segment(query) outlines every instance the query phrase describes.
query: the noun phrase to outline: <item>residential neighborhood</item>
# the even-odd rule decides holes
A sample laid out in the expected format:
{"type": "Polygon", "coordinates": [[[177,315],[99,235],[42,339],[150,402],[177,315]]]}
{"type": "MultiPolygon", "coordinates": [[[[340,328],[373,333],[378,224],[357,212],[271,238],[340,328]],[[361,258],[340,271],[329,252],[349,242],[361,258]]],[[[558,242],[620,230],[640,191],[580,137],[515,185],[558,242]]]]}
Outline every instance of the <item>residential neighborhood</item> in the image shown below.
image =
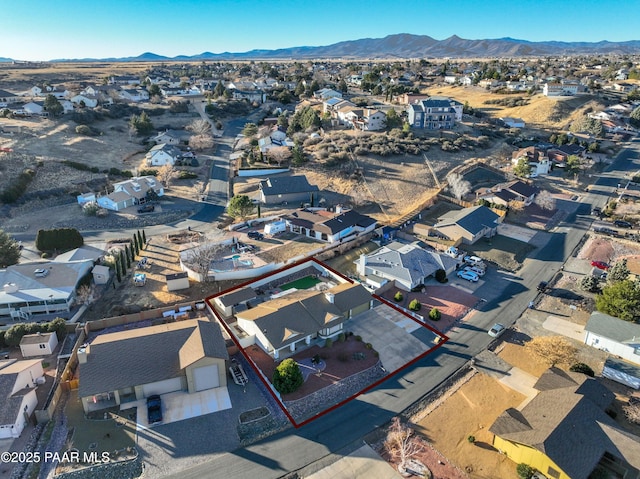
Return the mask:
{"type": "Polygon", "coordinates": [[[310,477],[575,478],[636,477],[640,474],[640,320],[638,286],[640,275],[640,57],[636,55],[557,55],[495,58],[319,59],[90,62],[70,75],[37,73],[59,65],[0,64],[0,203],[0,416],[0,454],[42,454],[42,461],[1,461],[0,476],[5,477],[310,477]],[[44,462],[44,451],[62,455],[44,462]]]}

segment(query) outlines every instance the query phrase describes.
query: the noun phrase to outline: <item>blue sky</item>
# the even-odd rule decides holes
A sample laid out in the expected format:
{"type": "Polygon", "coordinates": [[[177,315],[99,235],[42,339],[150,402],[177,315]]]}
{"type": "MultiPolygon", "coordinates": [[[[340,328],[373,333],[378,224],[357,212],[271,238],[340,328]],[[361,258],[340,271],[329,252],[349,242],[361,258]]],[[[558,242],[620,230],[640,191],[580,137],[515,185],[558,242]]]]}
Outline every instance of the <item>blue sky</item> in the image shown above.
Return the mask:
{"type": "Polygon", "coordinates": [[[476,39],[509,37],[533,41],[553,40],[564,41],[617,41],[638,40],[638,0],[617,0],[613,2],[598,0],[399,0],[328,0],[318,1],[298,0],[47,0],[4,0],[5,20],[0,30],[0,56],[23,60],[48,60],[62,58],[97,58],[135,56],[148,51],[167,56],[192,55],[208,51],[215,53],[307,46],[329,45],[340,41],[382,37],[397,33],[426,34],[440,41],[454,34],[463,38],[476,39]]]}

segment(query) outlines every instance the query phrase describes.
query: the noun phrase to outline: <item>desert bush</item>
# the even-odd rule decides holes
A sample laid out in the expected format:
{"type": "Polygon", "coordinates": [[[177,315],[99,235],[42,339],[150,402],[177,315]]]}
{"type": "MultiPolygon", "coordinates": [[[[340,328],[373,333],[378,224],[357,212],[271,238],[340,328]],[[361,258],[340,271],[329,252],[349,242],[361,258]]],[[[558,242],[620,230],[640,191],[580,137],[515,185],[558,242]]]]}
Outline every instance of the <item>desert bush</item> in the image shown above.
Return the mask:
{"type": "Polygon", "coordinates": [[[194,179],[198,177],[199,176],[195,173],[189,171],[183,170],[182,169],[179,173],[177,178],[180,179],[194,179]]]}
{"type": "Polygon", "coordinates": [[[437,321],[441,319],[441,312],[435,307],[431,309],[429,313],[429,319],[434,320],[432,321],[437,321]]]}
{"type": "Polygon", "coordinates": [[[401,302],[404,298],[403,293],[399,291],[398,290],[394,296],[394,300],[397,302],[401,302]]]}
{"type": "Polygon", "coordinates": [[[421,303],[417,299],[413,299],[410,303],[409,306],[409,310],[414,311],[419,311],[421,308],[421,303]]]}
{"type": "Polygon", "coordinates": [[[87,136],[95,136],[97,135],[97,131],[96,131],[87,125],[82,124],[84,125],[80,125],[76,126],[75,131],[77,134],[87,136]]]}
{"type": "Polygon", "coordinates": [[[523,463],[519,463],[521,464],[518,464],[516,470],[517,474],[520,479],[531,479],[534,473],[535,472],[533,468],[527,464],[523,463]]]}
{"type": "Polygon", "coordinates": [[[366,349],[372,349],[373,347],[371,343],[366,343],[365,346],[366,349]]]}
{"type": "Polygon", "coordinates": [[[272,382],[276,390],[282,394],[286,394],[296,391],[304,382],[304,378],[297,363],[293,359],[289,358],[283,361],[277,366],[272,378],[272,382]]]}
{"type": "Polygon", "coordinates": [[[23,195],[36,174],[35,170],[28,168],[23,171],[8,187],[4,189],[0,195],[0,201],[7,204],[14,203],[23,195]]]}
{"type": "Polygon", "coordinates": [[[575,363],[570,367],[570,371],[575,372],[582,373],[590,377],[594,377],[596,375],[595,374],[592,368],[588,365],[584,363],[575,363]]]}
{"type": "Polygon", "coordinates": [[[100,209],[99,205],[96,202],[93,201],[86,203],[82,206],[83,215],[84,214],[87,216],[96,216],[99,209],[100,209]]]}
{"type": "Polygon", "coordinates": [[[443,269],[437,269],[434,275],[436,280],[440,283],[445,283],[447,282],[447,278],[446,271],[443,269]]]}

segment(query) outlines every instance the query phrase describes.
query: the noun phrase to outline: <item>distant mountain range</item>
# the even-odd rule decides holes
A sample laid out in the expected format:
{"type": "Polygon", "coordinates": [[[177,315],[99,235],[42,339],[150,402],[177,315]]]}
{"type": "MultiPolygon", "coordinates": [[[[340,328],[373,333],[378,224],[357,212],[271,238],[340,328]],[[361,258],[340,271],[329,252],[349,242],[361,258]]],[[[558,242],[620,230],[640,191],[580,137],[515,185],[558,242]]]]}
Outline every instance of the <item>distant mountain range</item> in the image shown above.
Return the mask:
{"type": "MultiPolygon", "coordinates": [[[[562,42],[556,41],[534,42],[509,38],[477,40],[467,40],[454,35],[444,40],[438,41],[426,35],[396,34],[374,40],[370,38],[336,43],[331,45],[314,47],[305,46],[271,50],[255,50],[239,53],[224,52],[216,54],[208,52],[190,56],[184,55],[169,57],[147,52],[136,57],[112,58],[56,59],[51,62],[90,61],[126,62],[143,61],[155,62],[160,61],[245,60],[324,59],[395,59],[418,58],[470,58],[574,55],[583,54],[640,54],[640,40],[621,42],[562,42]]],[[[0,57],[0,61],[12,61],[0,57]]]]}

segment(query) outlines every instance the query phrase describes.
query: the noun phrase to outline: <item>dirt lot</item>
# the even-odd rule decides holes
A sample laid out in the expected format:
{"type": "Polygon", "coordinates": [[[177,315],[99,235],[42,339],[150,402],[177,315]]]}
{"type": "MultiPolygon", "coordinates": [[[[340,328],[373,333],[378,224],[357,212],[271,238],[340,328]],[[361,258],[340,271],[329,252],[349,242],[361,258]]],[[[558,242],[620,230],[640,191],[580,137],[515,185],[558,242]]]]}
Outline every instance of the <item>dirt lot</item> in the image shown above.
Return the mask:
{"type": "Polygon", "coordinates": [[[465,247],[469,252],[498,265],[500,267],[510,271],[515,271],[521,267],[524,260],[535,247],[527,243],[503,236],[497,235],[490,239],[482,239],[474,244],[465,247]]]}
{"type": "Polygon", "coordinates": [[[452,462],[472,478],[509,479],[516,477],[516,465],[505,456],[500,454],[491,446],[492,436],[488,429],[496,418],[507,408],[517,406],[524,400],[524,396],[507,388],[495,380],[482,374],[477,374],[426,417],[417,421],[416,431],[452,462]],[[472,444],[466,439],[471,434],[477,441],[472,444]]]}

